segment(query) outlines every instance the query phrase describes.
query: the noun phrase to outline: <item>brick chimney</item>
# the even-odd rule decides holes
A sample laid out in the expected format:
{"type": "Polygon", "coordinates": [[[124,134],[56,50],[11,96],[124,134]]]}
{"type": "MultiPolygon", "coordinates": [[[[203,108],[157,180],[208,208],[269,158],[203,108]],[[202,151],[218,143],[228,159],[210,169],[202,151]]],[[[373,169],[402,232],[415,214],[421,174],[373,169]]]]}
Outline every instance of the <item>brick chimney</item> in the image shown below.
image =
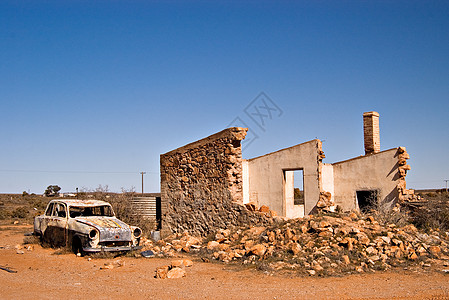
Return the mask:
{"type": "Polygon", "coordinates": [[[379,121],[379,113],[373,111],[370,112],[365,112],[363,115],[364,135],[364,139],[365,155],[372,154],[380,152],[380,144],[379,121]]]}

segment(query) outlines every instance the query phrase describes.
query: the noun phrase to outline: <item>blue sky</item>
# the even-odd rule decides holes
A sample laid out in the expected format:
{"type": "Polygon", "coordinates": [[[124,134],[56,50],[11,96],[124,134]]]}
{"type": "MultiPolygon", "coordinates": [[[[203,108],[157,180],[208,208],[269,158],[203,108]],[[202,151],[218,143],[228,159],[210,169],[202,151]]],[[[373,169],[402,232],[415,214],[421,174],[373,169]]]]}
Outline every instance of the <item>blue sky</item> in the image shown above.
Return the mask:
{"type": "Polygon", "coordinates": [[[407,181],[410,188],[440,188],[449,177],[449,120],[449,2],[445,1],[1,1],[0,6],[0,166],[0,193],[43,192],[48,185],[60,185],[63,191],[74,191],[76,187],[90,189],[107,184],[112,192],[134,187],[140,192],[140,171],[145,171],[145,192],[159,192],[159,155],[224,129],[238,116],[259,137],[243,150],[244,159],[258,156],[316,138],[322,139],[327,164],[363,154],[362,112],[375,110],[380,113],[381,149],[406,146],[411,158],[407,181]],[[282,112],[267,120],[263,131],[245,113],[245,109],[262,91],[282,112]]]}

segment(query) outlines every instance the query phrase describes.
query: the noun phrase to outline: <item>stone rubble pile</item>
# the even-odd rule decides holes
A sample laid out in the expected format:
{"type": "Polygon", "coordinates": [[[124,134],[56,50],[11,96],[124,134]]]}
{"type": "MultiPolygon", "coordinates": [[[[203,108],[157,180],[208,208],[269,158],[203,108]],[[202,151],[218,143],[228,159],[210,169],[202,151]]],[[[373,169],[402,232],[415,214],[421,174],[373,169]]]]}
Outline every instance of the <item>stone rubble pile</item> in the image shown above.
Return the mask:
{"type": "Polygon", "coordinates": [[[160,256],[175,256],[178,252],[195,253],[205,261],[214,260],[226,263],[235,263],[247,265],[254,265],[265,272],[274,272],[286,270],[302,274],[326,276],[346,273],[369,272],[389,269],[393,267],[417,266],[426,267],[430,266],[429,261],[442,260],[449,261],[449,233],[435,231],[429,234],[418,231],[412,224],[400,228],[392,224],[382,227],[372,216],[362,217],[353,212],[342,216],[333,215],[311,216],[288,220],[276,217],[267,225],[247,228],[219,229],[207,238],[192,237],[187,232],[176,234],[155,243],[148,242],[147,246],[160,256]]]}

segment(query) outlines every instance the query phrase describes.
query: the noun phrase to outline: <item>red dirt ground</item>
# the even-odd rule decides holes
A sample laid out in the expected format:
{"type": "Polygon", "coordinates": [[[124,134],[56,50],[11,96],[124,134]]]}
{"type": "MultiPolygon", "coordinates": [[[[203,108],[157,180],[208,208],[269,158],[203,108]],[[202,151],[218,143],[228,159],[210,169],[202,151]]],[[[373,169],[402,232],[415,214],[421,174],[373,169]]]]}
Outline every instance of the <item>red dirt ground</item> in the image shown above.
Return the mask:
{"type": "Polygon", "coordinates": [[[154,274],[157,267],[170,264],[172,259],[123,257],[107,259],[80,257],[66,251],[62,254],[54,249],[44,248],[37,244],[32,245],[35,250],[29,251],[23,248],[24,254],[17,254],[16,245],[22,244],[25,232],[32,232],[32,226],[9,226],[0,226],[0,266],[11,268],[18,273],[9,273],[0,269],[0,299],[53,299],[57,298],[76,299],[116,299],[151,299],[155,298],[170,299],[344,299],[449,299],[449,276],[438,270],[420,274],[409,271],[394,271],[338,277],[319,278],[311,277],[289,277],[278,275],[270,276],[254,270],[239,269],[221,264],[200,262],[193,257],[194,265],[186,269],[187,276],[180,279],[155,279],[154,274]],[[124,265],[111,269],[99,269],[102,265],[119,261],[124,265]]]}

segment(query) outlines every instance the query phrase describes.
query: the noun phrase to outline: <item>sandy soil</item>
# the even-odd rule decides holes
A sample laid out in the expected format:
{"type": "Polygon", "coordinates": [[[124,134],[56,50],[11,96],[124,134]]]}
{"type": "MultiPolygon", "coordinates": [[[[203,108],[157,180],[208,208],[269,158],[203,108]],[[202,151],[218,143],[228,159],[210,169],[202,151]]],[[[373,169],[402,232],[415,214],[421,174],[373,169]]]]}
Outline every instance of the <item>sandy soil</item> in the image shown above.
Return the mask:
{"type": "Polygon", "coordinates": [[[155,298],[170,299],[284,299],[409,299],[449,299],[449,276],[437,270],[421,274],[405,271],[391,271],[384,273],[378,273],[326,278],[271,276],[254,270],[242,269],[215,263],[205,263],[194,259],[194,265],[186,269],[187,276],[180,279],[154,279],[155,268],[169,264],[172,259],[122,257],[116,258],[94,258],[90,260],[86,257],[77,257],[71,253],[42,247],[36,244],[31,252],[23,248],[24,254],[17,254],[16,245],[23,243],[24,233],[32,230],[32,226],[0,226],[0,266],[12,268],[18,273],[9,273],[0,269],[0,299],[52,299],[56,298],[77,299],[95,298],[100,299],[151,299],[155,298]],[[113,269],[100,269],[108,263],[116,264],[113,269]],[[117,267],[118,262],[124,265],[117,267]]]}

